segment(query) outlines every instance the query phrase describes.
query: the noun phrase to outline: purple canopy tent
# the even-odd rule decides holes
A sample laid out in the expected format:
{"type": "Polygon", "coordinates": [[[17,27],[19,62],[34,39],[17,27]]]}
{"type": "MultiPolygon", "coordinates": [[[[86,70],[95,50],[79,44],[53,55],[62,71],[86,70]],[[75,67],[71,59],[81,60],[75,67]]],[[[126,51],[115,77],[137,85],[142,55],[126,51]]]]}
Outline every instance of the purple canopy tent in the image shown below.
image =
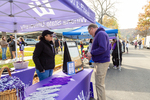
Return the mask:
{"type": "MultiPolygon", "coordinates": [[[[0,31],[9,32],[11,33],[26,32],[36,31],[48,29],[59,29],[66,28],[89,25],[91,23],[95,23],[95,13],[90,10],[85,4],[82,0],[0,0],[0,31]]],[[[15,38],[17,38],[16,34],[15,33],[15,38]]]]}

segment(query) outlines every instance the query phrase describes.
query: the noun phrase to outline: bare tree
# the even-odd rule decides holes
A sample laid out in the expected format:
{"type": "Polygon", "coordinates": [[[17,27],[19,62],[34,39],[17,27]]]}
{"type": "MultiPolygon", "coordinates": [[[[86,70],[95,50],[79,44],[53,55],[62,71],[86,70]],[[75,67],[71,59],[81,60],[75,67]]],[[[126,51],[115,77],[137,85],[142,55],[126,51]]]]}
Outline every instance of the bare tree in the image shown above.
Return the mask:
{"type": "MultiPolygon", "coordinates": [[[[115,14],[116,10],[115,6],[116,2],[110,2],[113,0],[88,0],[89,4],[89,6],[96,14],[96,18],[97,18],[99,23],[103,24],[103,19],[104,15],[107,15],[109,17],[114,17],[115,19],[115,14]]],[[[87,0],[84,0],[84,2],[87,2],[87,0]]]]}

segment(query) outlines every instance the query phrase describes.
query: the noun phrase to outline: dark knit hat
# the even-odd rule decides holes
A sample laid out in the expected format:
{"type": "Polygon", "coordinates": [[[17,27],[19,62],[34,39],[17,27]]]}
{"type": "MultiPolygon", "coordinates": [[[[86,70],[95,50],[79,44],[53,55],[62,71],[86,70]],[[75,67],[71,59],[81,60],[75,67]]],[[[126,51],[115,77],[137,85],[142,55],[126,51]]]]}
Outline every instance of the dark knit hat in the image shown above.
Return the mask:
{"type": "Polygon", "coordinates": [[[51,34],[55,33],[48,30],[44,30],[42,33],[42,35],[43,37],[47,35],[47,34],[51,34]]]}

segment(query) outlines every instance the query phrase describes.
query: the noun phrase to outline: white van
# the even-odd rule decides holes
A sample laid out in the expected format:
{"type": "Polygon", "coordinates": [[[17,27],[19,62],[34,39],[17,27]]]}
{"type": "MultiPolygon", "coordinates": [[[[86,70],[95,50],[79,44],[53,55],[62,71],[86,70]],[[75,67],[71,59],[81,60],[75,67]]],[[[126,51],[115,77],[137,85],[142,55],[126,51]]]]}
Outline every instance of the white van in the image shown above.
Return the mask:
{"type": "Polygon", "coordinates": [[[145,47],[148,48],[150,48],[150,36],[147,36],[146,39],[146,43],[145,47]]]}

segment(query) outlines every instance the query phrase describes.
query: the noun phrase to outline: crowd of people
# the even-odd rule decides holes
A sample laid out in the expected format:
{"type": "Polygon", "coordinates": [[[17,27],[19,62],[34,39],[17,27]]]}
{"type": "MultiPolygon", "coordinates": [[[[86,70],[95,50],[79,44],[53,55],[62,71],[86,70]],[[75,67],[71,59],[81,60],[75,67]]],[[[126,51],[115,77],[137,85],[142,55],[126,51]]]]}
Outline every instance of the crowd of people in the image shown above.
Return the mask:
{"type": "MultiPolygon", "coordinates": [[[[10,58],[11,59],[14,61],[16,60],[16,52],[15,54],[16,50],[16,46],[14,36],[11,34],[10,34],[8,39],[7,40],[5,36],[2,36],[2,38],[0,42],[0,44],[2,51],[2,60],[7,60],[8,57],[6,57],[7,51],[7,46],[9,48],[10,58]]],[[[21,36],[18,41],[17,39],[17,44],[19,47],[19,51],[20,51],[18,55],[19,57],[19,61],[20,59],[21,54],[22,56],[22,62],[24,59],[24,49],[25,43],[23,38],[21,36]]],[[[62,51],[62,45],[63,47],[62,39],[59,40],[56,36],[56,38],[57,39],[53,40],[54,46],[54,48],[56,52],[55,52],[57,55],[60,50],[62,51]]],[[[39,39],[41,37],[40,35],[39,39]]]]}
{"type": "MultiPolygon", "coordinates": [[[[2,36],[2,40],[0,41],[0,45],[2,49],[2,60],[7,60],[6,54],[7,50],[7,47],[9,47],[10,56],[11,60],[12,58],[14,62],[16,59],[16,52],[15,54],[16,50],[16,47],[14,37],[11,33],[8,40],[7,41],[5,36],[2,36]]],[[[25,45],[24,41],[22,37],[21,36],[18,42],[17,40],[18,47],[19,45],[20,51],[19,56],[22,55],[22,61],[24,57],[24,45],[25,45]]]]}

